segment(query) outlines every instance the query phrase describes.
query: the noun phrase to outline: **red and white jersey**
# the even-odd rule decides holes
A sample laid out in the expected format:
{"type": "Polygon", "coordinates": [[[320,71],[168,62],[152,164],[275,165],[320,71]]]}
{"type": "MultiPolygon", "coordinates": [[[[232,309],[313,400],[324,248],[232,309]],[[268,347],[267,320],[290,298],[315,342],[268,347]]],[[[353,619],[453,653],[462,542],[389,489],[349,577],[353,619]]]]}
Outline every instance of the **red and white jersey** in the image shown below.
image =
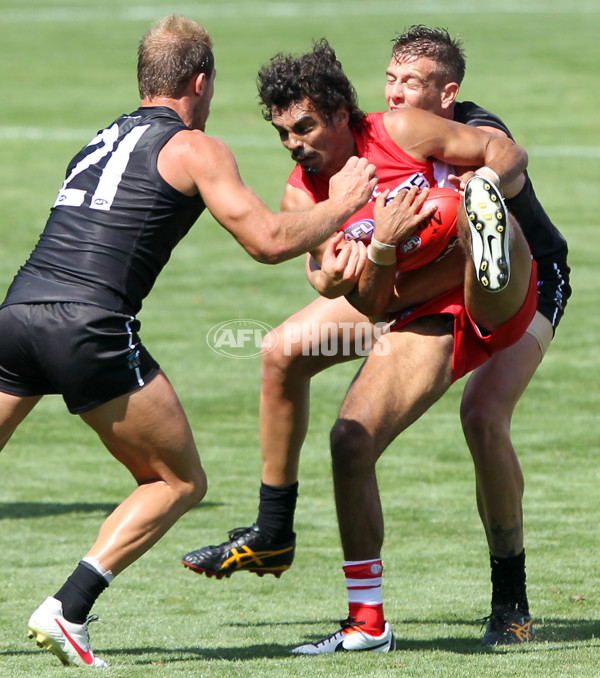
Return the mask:
{"type": "MultiPolygon", "coordinates": [[[[483,363],[494,353],[511,345],[521,337],[529,325],[537,308],[537,269],[534,262],[527,296],[520,310],[510,319],[490,334],[483,336],[466,309],[462,285],[423,304],[389,318],[392,332],[425,315],[452,315],[454,320],[453,382],[483,363]]],[[[358,155],[366,158],[377,167],[378,183],[368,203],[342,226],[346,239],[357,239],[369,241],[374,228],[373,215],[374,200],[384,189],[389,189],[391,198],[401,189],[417,185],[421,187],[448,186],[445,180],[451,168],[438,161],[432,162],[420,162],[410,156],[391,139],[383,123],[383,113],[372,113],[367,115],[364,125],[355,135],[358,155]]],[[[317,203],[328,198],[329,179],[319,175],[308,175],[297,165],[288,178],[288,184],[304,191],[317,203]]]]}
{"type": "MultiPolygon", "coordinates": [[[[386,189],[390,191],[388,200],[393,198],[400,190],[415,185],[424,188],[437,185],[434,163],[418,161],[405,152],[390,136],[385,127],[383,120],[383,112],[368,114],[360,130],[354,132],[358,156],[363,157],[376,166],[379,180],[368,203],[351,217],[340,229],[344,231],[346,239],[369,241],[374,228],[373,215],[374,202],[378,195],[386,189]]],[[[321,175],[308,175],[298,164],[288,178],[288,184],[304,191],[317,203],[328,199],[329,178],[321,175]]]]}

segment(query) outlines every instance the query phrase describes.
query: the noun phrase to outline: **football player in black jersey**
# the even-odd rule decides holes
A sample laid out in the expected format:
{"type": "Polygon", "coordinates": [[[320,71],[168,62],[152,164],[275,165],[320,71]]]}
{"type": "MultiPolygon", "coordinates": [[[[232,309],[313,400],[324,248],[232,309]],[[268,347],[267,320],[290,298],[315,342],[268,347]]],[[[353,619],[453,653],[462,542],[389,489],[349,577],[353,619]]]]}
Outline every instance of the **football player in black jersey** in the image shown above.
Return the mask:
{"type": "MultiPolygon", "coordinates": [[[[526,171],[513,185],[504,189],[506,206],[521,226],[538,266],[538,310],[527,332],[516,344],[494,355],[470,376],[464,390],[461,407],[461,417],[464,433],[475,464],[477,506],[486,532],[492,571],[492,609],[483,641],[485,645],[518,643],[531,640],[534,636],[526,593],[522,506],[524,484],[522,471],[510,437],[511,419],[517,403],[541,362],[562,316],[571,291],[569,283],[568,249],[566,241],[545,212],[536,195],[526,171]]],[[[465,57],[460,40],[451,38],[447,31],[417,25],[395,36],[384,95],[390,110],[411,106],[427,109],[443,117],[469,125],[480,127],[493,134],[512,138],[507,126],[494,114],[471,102],[456,101],[465,71],[465,57]]]]}
{"type": "Polygon", "coordinates": [[[203,133],[214,88],[215,72],[211,39],[203,27],[184,17],[172,15],[156,23],[141,40],[138,55],[138,81],[142,103],[135,112],[120,117],[102,131],[72,159],[40,240],[14,280],[0,309],[0,442],[3,446],[44,394],[61,393],[68,408],[95,430],[106,447],[132,474],[138,486],[102,524],[96,541],[58,592],[45,600],[29,619],[29,636],[53,652],[65,665],[106,666],[91,650],[88,629],[92,605],[111,580],[150,548],[186,511],[203,499],[207,481],[186,415],[168,379],[140,341],[136,315],[173,249],[206,207],[255,259],[272,264],[305,252],[331,234],[368,200],[376,183],[375,168],[365,160],[353,157],[332,181],[331,199],[308,212],[275,214],[242,182],[234,157],[224,143],[203,133]]]}

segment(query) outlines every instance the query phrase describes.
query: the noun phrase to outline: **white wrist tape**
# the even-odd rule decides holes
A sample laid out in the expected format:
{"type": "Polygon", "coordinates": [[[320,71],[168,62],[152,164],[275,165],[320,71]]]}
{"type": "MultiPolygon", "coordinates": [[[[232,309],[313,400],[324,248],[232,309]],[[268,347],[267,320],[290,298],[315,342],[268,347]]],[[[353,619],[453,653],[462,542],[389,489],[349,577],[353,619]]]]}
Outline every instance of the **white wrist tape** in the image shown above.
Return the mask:
{"type": "Polygon", "coordinates": [[[500,188],[500,178],[498,174],[491,168],[487,166],[483,166],[475,171],[475,174],[483,177],[494,183],[496,187],[500,188]]]}
{"type": "Polygon", "coordinates": [[[370,261],[377,265],[387,266],[389,265],[396,264],[397,260],[396,253],[396,246],[391,244],[383,243],[374,238],[372,238],[367,250],[367,256],[370,261]]]}

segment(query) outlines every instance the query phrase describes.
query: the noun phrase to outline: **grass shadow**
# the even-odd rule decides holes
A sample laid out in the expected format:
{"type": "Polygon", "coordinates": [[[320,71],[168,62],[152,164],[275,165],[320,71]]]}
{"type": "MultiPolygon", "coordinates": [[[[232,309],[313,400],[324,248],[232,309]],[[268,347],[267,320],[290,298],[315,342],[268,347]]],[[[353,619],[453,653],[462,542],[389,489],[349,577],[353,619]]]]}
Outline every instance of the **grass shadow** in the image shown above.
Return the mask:
{"type": "MultiPolygon", "coordinates": [[[[531,644],[515,646],[482,647],[477,639],[451,636],[423,639],[397,637],[397,652],[441,652],[464,655],[478,655],[490,653],[505,654],[516,652],[553,652],[577,648],[579,643],[592,640],[598,641],[593,645],[600,647],[600,620],[587,620],[547,619],[540,623],[537,639],[531,644]]],[[[212,661],[219,660],[230,662],[248,661],[260,658],[292,658],[290,645],[275,643],[263,643],[246,646],[217,647],[207,648],[201,646],[169,648],[152,646],[105,649],[96,647],[96,653],[110,663],[110,658],[126,657],[135,665],[148,665],[157,663],[186,662],[202,660],[212,661]]],[[[230,626],[244,627],[293,625],[300,626],[323,625],[322,621],[288,621],[281,622],[237,623],[230,626]]],[[[450,626],[455,623],[461,625],[473,625],[474,622],[438,620],[409,620],[406,624],[450,626]]],[[[41,651],[35,649],[0,651],[0,657],[33,656],[41,651]]],[[[304,638],[298,638],[298,644],[321,639],[321,635],[311,634],[304,638]]],[[[398,624],[395,631],[401,630],[403,625],[398,624]]]]}

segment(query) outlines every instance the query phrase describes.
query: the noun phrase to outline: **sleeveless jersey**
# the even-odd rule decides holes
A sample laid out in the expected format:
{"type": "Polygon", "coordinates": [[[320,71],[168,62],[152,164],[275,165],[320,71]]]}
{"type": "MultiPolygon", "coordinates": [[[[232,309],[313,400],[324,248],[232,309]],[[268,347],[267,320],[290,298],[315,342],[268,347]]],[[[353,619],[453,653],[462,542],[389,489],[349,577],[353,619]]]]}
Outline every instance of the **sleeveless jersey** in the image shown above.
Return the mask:
{"type": "MultiPolygon", "coordinates": [[[[547,266],[552,267],[556,261],[566,260],[568,249],[566,241],[560,232],[554,225],[538,200],[529,176],[525,172],[526,182],[523,188],[515,197],[505,200],[506,206],[515,217],[520,225],[540,270],[547,266]]],[[[487,126],[501,130],[512,139],[510,131],[500,118],[472,102],[456,102],[454,113],[454,121],[476,127],[487,126]]]]}
{"type": "MultiPolygon", "coordinates": [[[[374,229],[373,212],[374,202],[377,196],[386,189],[391,190],[387,200],[392,199],[400,190],[415,185],[427,188],[436,184],[432,162],[420,162],[409,155],[393,141],[386,129],[383,120],[383,112],[368,114],[361,127],[353,132],[355,138],[358,156],[364,157],[377,167],[378,182],[368,203],[343,224],[339,230],[344,232],[346,240],[358,240],[369,241],[374,229]]],[[[306,173],[298,164],[291,173],[287,183],[306,192],[316,203],[328,199],[329,178],[318,174],[312,176],[306,173]]]]}
{"type": "Polygon", "coordinates": [[[114,311],[133,315],[137,313],[176,244],[184,237],[206,206],[200,195],[189,197],[177,191],[163,180],[157,169],[158,152],[174,134],[187,128],[176,112],[167,107],[142,107],[133,113],[119,117],[114,123],[102,131],[72,159],[45,228],[28,260],[17,273],[8,291],[4,304],[70,301],[93,304],[114,311]]]}

